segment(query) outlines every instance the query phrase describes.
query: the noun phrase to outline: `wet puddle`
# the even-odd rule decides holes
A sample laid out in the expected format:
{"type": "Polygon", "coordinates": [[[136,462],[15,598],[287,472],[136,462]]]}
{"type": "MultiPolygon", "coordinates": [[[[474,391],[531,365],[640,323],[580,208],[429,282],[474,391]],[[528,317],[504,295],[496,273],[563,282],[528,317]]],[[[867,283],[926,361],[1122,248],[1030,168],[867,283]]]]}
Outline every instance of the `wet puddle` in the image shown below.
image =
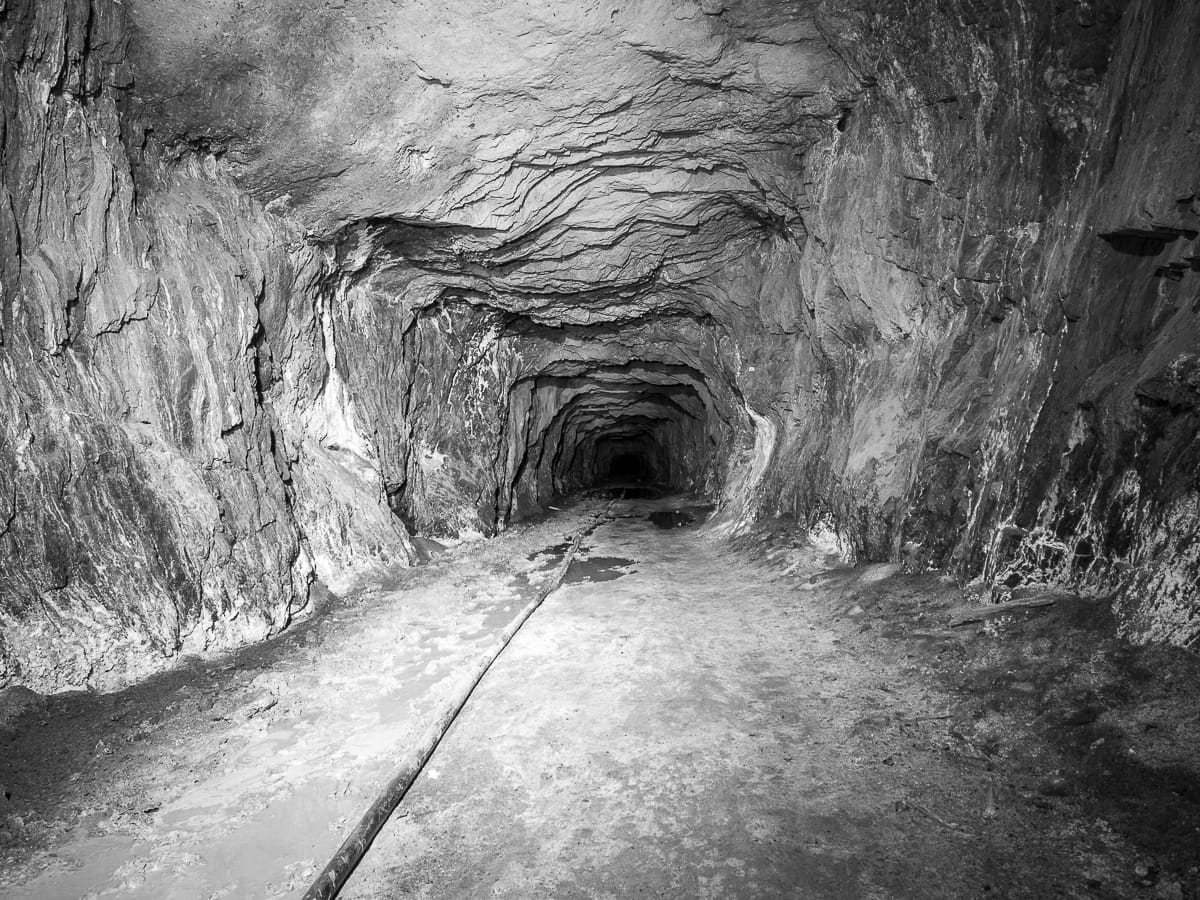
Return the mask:
{"type": "Polygon", "coordinates": [[[564,579],[564,584],[594,583],[614,580],[630,573],[635,560],[617,557],[596,556],[584,559],[576,558],[571,564],[564,579]]]}
{"type": "Polygon", "coordinates": [[[83,897],[120,865],[128,860],[136,843],[133,838],[123,835],[106,835],[80,838],[63,855],[67,868],[43,872],[23,885],[4,890],[3,896],[9,900],[35,900],[39,898],[56,897],[68,898],[83,897]]]}
{"type": "Polygon", "coordinates": [[[705,519],[714,507],[710,505],[701,505],[670,510],[663,510],[652,512],[648,517],[650,521],[660,528],[667,529],[684,527],[705,519]]]}
{"type": "Polygon", "coordinates": [[[544,559],[543,568],[551,569],[558,565],[564,558],[572,544],[572,541],[565,541],[534,552],[528,555],[526,559],[530,561],[538,561],[544,559]]]}

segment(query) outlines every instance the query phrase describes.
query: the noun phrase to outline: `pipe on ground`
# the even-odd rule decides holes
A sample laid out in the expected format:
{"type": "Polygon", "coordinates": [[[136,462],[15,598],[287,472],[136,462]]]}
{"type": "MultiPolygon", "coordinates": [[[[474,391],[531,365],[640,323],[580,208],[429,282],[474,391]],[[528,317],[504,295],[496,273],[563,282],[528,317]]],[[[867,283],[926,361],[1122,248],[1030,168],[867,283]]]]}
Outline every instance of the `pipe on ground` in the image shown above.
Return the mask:
{"type": "Polygon", "coordinates": [[[598,526],[597,521],[577,534],[547,587],[525,606],[503,631],[494,647],[468,674],[448,706],[433,724],[423,733],[413,753],[394,774],[382,792],[371,805],[334,856],[304,894],[304,900],[334,900],[369,849],[375,838],[421,772],[444,736],[488,670],[528,619],[547,597],[560,586],[583,538],[598,526]]]}

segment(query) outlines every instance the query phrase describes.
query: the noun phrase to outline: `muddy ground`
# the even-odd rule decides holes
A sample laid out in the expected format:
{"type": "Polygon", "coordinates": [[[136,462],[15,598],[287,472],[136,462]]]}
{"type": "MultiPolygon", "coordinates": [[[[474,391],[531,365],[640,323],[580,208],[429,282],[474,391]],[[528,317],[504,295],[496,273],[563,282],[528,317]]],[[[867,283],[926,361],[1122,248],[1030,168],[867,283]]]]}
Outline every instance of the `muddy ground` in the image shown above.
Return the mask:
{"type": "MultiPolygon", "coordinates": [[[[491,671],[347,889],[349,897],[1200,897],[1200,660],[1183,650],[1131,647],[1116,638],[1104,601],[1057,595],[1028,598],[1042,605],[981,613],[974,596],[936,574],[902,575],[892,566],[849,567],[781,521],[733,539],[689,518],[686,497],[665,501],[621,501],[585,542],[579,560],[491,671]]],[[[591,502],[480,545],[465,545],[348,598],[329,598],[314,616],[273,641],[234,655],[193,660],[165,675],[119,693],[30,697],[8,692],[0,737],[0,897],[297,897],[396,764],[497,632],[548,580],[570,534],[592,523],[604,504],[591,502]]]]}

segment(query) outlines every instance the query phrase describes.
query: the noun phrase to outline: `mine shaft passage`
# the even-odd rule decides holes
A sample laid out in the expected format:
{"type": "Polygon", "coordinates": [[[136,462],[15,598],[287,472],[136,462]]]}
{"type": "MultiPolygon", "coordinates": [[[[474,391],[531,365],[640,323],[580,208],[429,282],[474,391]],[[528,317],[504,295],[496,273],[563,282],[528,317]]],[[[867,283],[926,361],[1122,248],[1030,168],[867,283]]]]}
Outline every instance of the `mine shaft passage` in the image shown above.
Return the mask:
{"type": "MultiPolygon", "coordinates": [[[[437,698],[494,623],[501,630],[550,576],[528,552],[580,546],[584,516],[638,502],[605,526],[571,572],[597,591],[543,621],[559,650],[498,689],[456,787],[517,786],[486,821],[467,810],[479,883],[445,881],[450,896],[789,896],[827,874],[832,896],[1030,896],[1144,896],[1200,898],[1200,673],[1185,684],[1157,661],[1200,649],[1200,0],[336,0],[0,0],[0,852],[0,890],[48,877],[21,896],[278,896],[326,851],[302,848],[263,818],[236,843],[250,873],[194,878],[218,825],[232,835],[244,810],[213,803],[278,791],[272,815],[329,837],[374,780],[352,757],[422,740],[402,696],[437,698]],[[1068,881],[1053,883],[1040,860],[1012,892],[970,861],[1024,855],[1031,802],[1078,839],[1068,881]],[[163,700],[179,730],[111,703],[76,734],[42,715],[44,698],[70,693],[114,696],[143,680],[178,679],[163,700]],[[1104,627],[1087,638],[1155,647],[1146,668],[1055,657],[1077,618],[1104,627]],[[990,769],[967,805],[924,797],[945,774],[939,747],[990,769]],[[584,887],[516,878],[525,856],[568,847],[539,872],[568,872],[577,844],[584,887]],[[173,766],[175,736],[221,734],[145,791],[140,766],[173,766]],[[1122,728],[1109,709],[1149,685],[1192,701],[1178,716],[1151,694],[1122,728]],[[271,653],[278,666],[235,687],[220,653],[271,653]],[[587,727],[538,734],[550,706],[517,691],[545,673],[557,714],[587,727]],[[1008,641],[1024,610],[1069,610],[1022,646],[1008,641]],[[20,717],[31,792],[13,785],[10,711],[20,717]],[[938,692],[951,683],[1008,695],[944,710],[938,692]],[[869,829],[882,809],[895,826],[850,853],[832,831],[869,829]],[[667,825],[702,855],[640,854],[667,825]],[[900,667],[910,692],[886,692],[909,638],[939,653],[900,667]],[[140,848],[85,887],[110,838],[140,848]],[[877,867],[923,859],[909,890],[877,867]],[[945,840],[911,855],[918,821],[945,840]],[[388,622],[369,613],[396,591],[392,612],[421,615],[388,622]],[[1112,818],[1125,804],[1171,828],[1112,818]],[[631,879],[608,890],[597,874],[626,866],[631,879]],[[312,677],[308,699],[289,696],[301,666],[312,677]],[[1041,779],[1078,774],[1074,796],[1041,779]],[[895,748],[876,755],[870,740],[892,729],[895,748]],[[1027,645],[1046,661],[1018,678],[1027,645]],[[558,777],[575,792],[572,809],[557,805],[558,777]],[[1123,781],[1140,790],[1100,809],[1123,781]],[[161,888],[175,868],[192,886],[161,888]],[[112,775],[102,796],[90,772],[112,775]]],[[[461,859],[452,820],[412,852],[461,859]]],[[[380,896],[426,894],[424,883],[399,881],[380,896]]]]}
{"type": "Polygon", "coordinates": [[[712,495],[723,485],[734,444],[751,429],[744,408],[738,404],[732,385],[716,365],[704,358],[701,365],[679,362],[680,348],[673,346],[638,347],[627,340],[614,348],[610,333],[587,329],[570,330],[571,342],[553,347],[554,357],[529,377],[516,380],[507,397],[509,475],[498,493],[497,521],[511,522],[539,512],[563,498],[593,489],[620,486],[653,488],[662,493],[687,492],[712,495]],[[572,358],[559,358],[569,348],[572,358]]]}
{"type": "Polygon", "coordinates": [[[598,440],[592,469],[593,484],[598,487],[607,484],[630,484],[646,486],[653,485],[668,489],[672,487],[670,477],[671,467],[667,449],[648,432],[630,437],[603,437],[598,440]]]}
{"type": "Polygon", "coordinates": [[[604,476],[607,480],[615,482],[628,482],[640,484],[653,483],[656,477],[656,469],[642,452],[624,452],[612,457],[608,464],[606,472],[604,476]]]}

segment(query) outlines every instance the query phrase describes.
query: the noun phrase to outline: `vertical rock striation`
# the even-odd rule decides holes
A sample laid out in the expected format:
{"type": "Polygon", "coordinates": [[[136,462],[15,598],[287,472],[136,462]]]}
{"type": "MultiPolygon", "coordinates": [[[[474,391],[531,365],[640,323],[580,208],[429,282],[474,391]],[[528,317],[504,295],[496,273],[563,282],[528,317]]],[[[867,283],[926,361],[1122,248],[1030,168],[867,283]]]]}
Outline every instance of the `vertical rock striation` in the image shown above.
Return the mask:
{"type": "Polygon", "coordinates": [[[948,566],[965,578],[984,576],[1001,594],[1031,584],[1062,583],[1114,594],[1128,634],[1189,644],[1200,634],[1197,556],[1197,319],[1197,105],[1191,95],[1200,75],[1190,45],[1200,27],[1196,9],[1181,3],[1014,4],[931,2],[904,5],[873,3],[849,23],[845,52],[867,89],[809,156],[811,236],[796,274],[813,311],[814,351],[800,366],[794,403],[803,414],[783,424],[782,448],[768,478],[767,508],[831,518],[864,558],[902,558],[913,566],[948,566]]]}
{"type": "MultiPolygon", "coordinates": [[[[129,82],[128,27],[119,3],[64,1],[8,4],[0,10],[3,33],[3,196],[0,205],[3,286],[0,485],[0,677],[47,690],[82,684],[105,686],[159,668],[178,653],[238,644],[270,635],[306,607],[313,570],[345,536],[324,540],[314,527],[310,553],[298,527],[294,476],[309,488],[308,503],[321,491],[352,503],[342,472],[329,476],[304,448],[324,435],[321,402],[329,381],[319,298],[323,259],[299,246],[293,230],[217,174],[210,156],[181,152],[170,162],[149,157],[143,136],[121,112],[129,82]]],[[[302,510],[299,518],[329,527],[332,515],[302,510]]],[[[405,558],[403,533],[383,552],[405,558]]]]}

